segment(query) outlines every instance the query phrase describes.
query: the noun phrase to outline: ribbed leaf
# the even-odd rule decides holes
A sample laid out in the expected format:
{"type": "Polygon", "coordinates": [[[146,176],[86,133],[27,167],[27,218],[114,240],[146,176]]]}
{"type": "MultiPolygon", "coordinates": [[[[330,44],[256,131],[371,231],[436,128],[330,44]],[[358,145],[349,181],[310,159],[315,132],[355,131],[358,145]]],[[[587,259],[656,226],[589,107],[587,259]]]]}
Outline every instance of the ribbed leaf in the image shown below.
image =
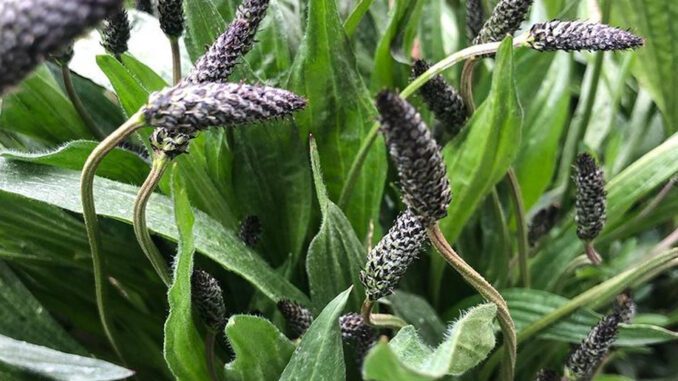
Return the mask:
{"type": "Polygon", "coordinates": [[[184,6],[186,31],[185,36],[186,46],[191,60],[195,62],[198,58],[204,54],[207,49],[225,29],[226,23],[219,13],[213,1],[211,0],[193,0],[189,1],[184,1],[184,6]]]}

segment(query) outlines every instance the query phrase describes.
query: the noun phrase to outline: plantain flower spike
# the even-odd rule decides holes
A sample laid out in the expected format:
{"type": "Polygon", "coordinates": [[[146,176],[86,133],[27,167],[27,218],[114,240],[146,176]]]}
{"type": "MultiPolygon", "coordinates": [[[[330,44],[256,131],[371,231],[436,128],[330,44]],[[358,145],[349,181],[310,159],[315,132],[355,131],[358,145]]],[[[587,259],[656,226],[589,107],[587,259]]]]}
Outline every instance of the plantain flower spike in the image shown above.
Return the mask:
{"type": "Polygon", "coordinates": [[[394,225],[375,247],[369,252],[365,268],[360,275],[361,282],[365,288],[368,299],[374,301],[391,294],[411,263],[416,259],[426,238],[426,231],[419,218],[409,209],[399,215],[394,225]]]}
{"type": "Polygon", "coordinates": [[[254,215],[249,215],[242,220],[239,227],[239,238],[249,247],[255,247],[259,241],[261,237],[262,231],[262,227],[260,219],[254,215]]]}
{"type": "Polygon", "coordinates": [[[398,170],[404,202],[420,219],[424,227],[429,227],[447,215],[447,208],[451,200],[451,191],[444,163],[436,141],[432,138],[431,133],[415,109],[398,95],[389,91],[383,91],[378,95],[376,105],[380,115],[381,129],[384,134],[390,155],[398,170]]]}
{"type": "Polygon", "coordinates": [[[581,343],[569,356],[566,362],[565,372],[569,379],[580,379],[588,377],[593,374],[608,353],[617,336],[619,325],[622,321],[621,317],[616,311],[606,316],[589,332],[587,336],[581,343]]]}
{"type": "Polygon", "coordinates": [[[603,228],[606,220],[606,199],[605,182],[602,170],[598,166],[594,158],[587,153],[583,153],[576,158],[574,181],[577,189],[575,206],[576,210],[575,221],[577,225],[577,234],[580,239],[586,242],[589,242],[596,238],[603,228]]]}
{"type": "Polygon", "coordinates": [[[314,318],[310,310],[297,303],[286,299],[278,301],[277,305],[278,309],[286,320],[288,328],[291,334],[290,339],[294,340],[302,336],[309,328],[314,318]]]}
{"type": "Polygon", "coordinates": [[[153,9],[153,5],[151,0],[136,0],[135,4],[137,4],[135,6],[138,11],[144,12],[152,15],[154,14],[153,9]]]}
{"type": "Polygon", "coordinates": [[[528,233],[528,241],[531,247],[533,246],[538,242],[540,238],[549,233],[550,230],[555,226],[560,209],[559,204],[552,204],[540,210],[535,214],[530,223],[528,233]]]}
{"type": "Polygon", "coordinates": [[[212,275],[205,271],[201,270],[195,270],[192,275],[191,282],[192,300],[199,314],[209,329],[216,331],[222,330],[226,323],[226,310],[223,298],[222,290],[217,280],[212,275]]]}
{"type": "Polygon", "coordinates": [[[57,53],[66,46],[72,43],[73,39],[95,25],[104,18],[113,14],[120,9],[122,0],[1,0],[0,5],[0,71],[0,94],[4,93],[8,88],[17,84],[37,66],[51,55],[57,53]]]}
{"type": "Polygon", "coordinates": [[[557,50],[570,51],[588,50],[593,51],[606,51],[632,49],[644,45],[644,39],[635,35],[628,31],[598,23],[579,21],[561,21],[555,20],[549,22],[533,24],[528,42],[532,48],[542,51],[553,51],[557,50]]]}
{"type": "Polygon", "coordinates": [[[527,17],[528,11],[534,0],[500,0],[496,6],[488,19],[484,24],[475,39],[473,44],[478,44],[501,41],[505,37],[512,34],[517,31],[521,24],[527,17]]]}
{"type": "Polygon", "coordinates": [[[473,41],[478,35],[483,25],[485,17],[484,10],[482,4],[482,0],[466,0],[466,28],[468,41],[473,41]]]}
{"type": "Polygon", "coordinates": [[[182,82],[189,83],[222,82],[227,79],[240,59],[250,50],[254,41],[254,37],[260,24],[264,17],[270,0],[244,0],[237,10],[235,17],[226,30],[197,62],[194,68],[182,82]]]}
{"type": "MultiPolygon", "coordinates": [[[[461,96],[454,87],[448,84],[446,80],[440,75],[436,75],[420,88],[419,92],[428,107],[433,113],[437,120],[440,121],[446,133],[451,137],[457,135],[463,126],[468,116],[468,111],[461,96]]],[[[412,76],[416,78],[428,70],[430,66],[425,60],[416,60],[412,68],[412,76]]]]}
{"type": "Polygon", "coordinates": [[[229,83],[206,83],[173,87],[152,94],[144,111],[147,124],[159,128],[152,136],[151,140],[155,149],[163,151],[169,156],[173,157],[186,151],[189,141],[201,130],[215,126],[231,126],[284,117],[306,106],[305,99],[285,90],[271,87],[229,83]]]}
{"type": "Polygon", "coordinates": [[[376,331],[366,323],[361,315],[354,313],[349,313],[339,317],[339,324],[343,342],[354,343],[356,351],[356,359],[358,364],[361,365],[365,356],[371,347],[376,341],[376,331]]]}
{"type": "Polygon", "coordinates": [[[165,34],[167,36],[171,38],[178,38],[184,33],[184,21],[183,0],[158,0],[158,7],[159,21],[161,29],[165,34]]]}
{"type": "Polygon", "coordinates": [[[105,20],[102,32],[102,45],[105,50],[119,59],[121,55],[128,51],[128,43],[131,33],[131,29],[127,11],[122,8],[120,11],[109,17],[105,20]]]}

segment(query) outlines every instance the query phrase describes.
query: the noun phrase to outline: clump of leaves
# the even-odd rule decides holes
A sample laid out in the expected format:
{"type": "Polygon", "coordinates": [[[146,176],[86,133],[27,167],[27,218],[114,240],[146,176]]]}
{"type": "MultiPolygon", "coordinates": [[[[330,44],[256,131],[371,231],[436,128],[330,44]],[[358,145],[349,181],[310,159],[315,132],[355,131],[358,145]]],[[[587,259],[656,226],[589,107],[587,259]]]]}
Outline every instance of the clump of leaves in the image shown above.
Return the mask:
{"type": "Polygon", "coordinates": [[[678,210],[678,119],[673,69],[678,53],[672,44],[678,37],[667,14],[678,13],[674,0],[598,0],[583,8],[549,1],[355,1],[313,0],[173,1],[39,0],[6,0],[0,6],[0,380],[54,379],[235,380],[489,380],[670,379],[676,372],[675,302],[678,210]]]}

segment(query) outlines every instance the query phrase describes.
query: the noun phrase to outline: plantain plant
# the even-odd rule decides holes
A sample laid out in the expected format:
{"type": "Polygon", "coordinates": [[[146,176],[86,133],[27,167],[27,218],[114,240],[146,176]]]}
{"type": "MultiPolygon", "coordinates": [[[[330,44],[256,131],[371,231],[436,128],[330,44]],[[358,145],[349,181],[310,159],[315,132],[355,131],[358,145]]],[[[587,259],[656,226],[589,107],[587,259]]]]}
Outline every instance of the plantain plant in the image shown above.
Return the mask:
{"type": "Polygon", "coordinates": [[[3,0],[0,4],[0,379],[242,381],[297,380],[640,380],[676,378],[678,306],[673,298],[678,264],[678,96],[675,79],[678,3],[673,0],[560,1],[534,0],[158,0],[3,0]]]}

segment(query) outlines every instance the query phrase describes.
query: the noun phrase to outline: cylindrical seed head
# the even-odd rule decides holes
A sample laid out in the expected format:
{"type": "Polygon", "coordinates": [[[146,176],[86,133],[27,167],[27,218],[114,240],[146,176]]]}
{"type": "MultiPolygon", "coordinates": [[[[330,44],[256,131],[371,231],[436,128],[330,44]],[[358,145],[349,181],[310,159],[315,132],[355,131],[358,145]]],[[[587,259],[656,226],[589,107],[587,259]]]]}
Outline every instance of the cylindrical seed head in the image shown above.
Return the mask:
{"type": "Polygon", "coordinates": [[[580,21],[555,21],[533,24],[528,42],[532,48],[542,51],[553,51],[557,50],[570,51],[588,50],[595,51],[605,51],[630,49],[639,47],[644,44],[644,40],[628,31],[609,26],[604,24],[580,21]]]}
{"type": "Polygon", "coordinates": [[[606,316],[589,332],[587,336],[581,343],[569,356],[566,362],[566,372],[578,379],[590,375],[597,368],[609,351],[617,336],[619,325],[622,321],[620,315],[614,312],[606,316]]]}
{"type": "Polygon", "coordinates": [[[418,216],[422,219],[422,223],[427,227],[447,215],[447,208],[451,200],[451,190],[447,176],[446,167],[438,147],[429,130],[415,109],[398,95],[389,91],[384,91],[378,95],[376,105],[380,115],[381,128],[384,134],[390,155],[398,170],[404,202],[418,216]]]}
{"type": "MultiPolygon", "coordinates": [[[[436,75],[419,89],[419,93],[438,121],[440,121],[447,134],[451,137],[457,135],[463,126],[468,116],[468,111],[461,96],[454,87],[448,84],[446,80],[440,75],[436,75]]],[[[425,60],[416,60],[412,68],[412,76],[416,78],[428,70],[430,66],[425,60]]]]}
{"type": "Polygon", "coordinates": [[[241,221],[239,229],[239,238],[249,247],[255,247],[260,239],[262,232],[262,227],[260,219],[257,216],[251,215],[246,217],[241,221]]]}
{"type": "Polygon", "coordinates": [[[104,22],[104,26],[102,32],[102,45],[106,51],[115,56],[118,57],[128,51],[128,43],[131,33],[131,29],[127,11],[123,9],[109,17],[104,22]]]}
{"type": "Polygon", "coordinates": [[[602,231],[606,218],[606,199],[605,182],[602,170],[598,167],[594,158],[586,152],[577,157],[575,165],[575,169],[574,180],[576,187],[575,221],[577,225],[577,234],[580,239],[586,242],[591,242],[602,231]]]}
{"type": "Polygon", "coordinates": [[[365,322],[361,315],[354,313],[349,313],[339,317],[339,323],[343,341],[354,344],[356,351],[356,358],[358,365],[362,364],[365,356],[376,340],[376,333],[374,329],[365,323],[365,322]]]}
{"type": "Polygon", "coordinates": [[[310,310],[297,303],[286,299],[278,301],[277,305],[278,309],[286,320],[290,334],[290,339],[294,340],[302,336],[309,328],[314,318],[310,310]]]}
{"type": "Polygon", "coordinates": [[[178,38],[184,33],[184,21],[183,0],[158,0],[158,10],[160,26],[163,32],[168,36],[172,38],[178,38]]]}
{"type": "Polygon", "coordinates": [[[153,9],[153,4],[151,0],[136,0],[136,6],[135,6],[138,11],[144,12],[152,15],[154,14],[153,9]]]}
{"type": "Polygon", "coordinates": [[[559,205],[553,204],[540,210],[535,214],[530,223],[528,233],[528,241],[531,246],[535,245],[539,239],[548,233],[555,225],[560,208],[559,205]]]}
{"type": "Polygon", "coordinates": [[[416,259],[426,239],[426,231],[419,218],[409,209],[398,216],[393,227],[368,254],[366,266],[360,275],[360,279],[365,288],[367,297],[374,301],[391,294],[411,263],[416,259]]]}
{"type": "Polygon", "coordinates": [[[238,9],[234,19],[226,30],[197,62],[194,68],[184,80],[184,83],[222,82],[227,79],[240,59],[251,49],[258,28],[265,15],[270,0],[244,0],[238,9]]]}
{"type": "Polygon", "coordinates": [[[481,29],[485,20],[485,13],[482,4],[482,0],[466,0],[466,25],[467,37],[469,42],[473,41],[476,37],[481,29]]]}
{"type": "Polygon", "coordinates": [[[528,11],[534,0],[500,0],[494,9],[488,20],[484,24],[474,41],[474,44],[477,44],[500,41],[508,35],[512,35],[520,26],[522,22],[527,18],[528,11]]]}
{"type": "Polygon", "coordinates": [[[195,270],[192,275],[191,281],[192,299],[193,303],[202,319],[209,328],[216,331],[220,331],[225,326],[226,320],[226,310],[223,298],[222,290],[217,280],[211,275],[205,271],[201,270],[195,270]]]}
{"type": "Polygon", "coordinates": [[[46,59],[49,55],[55,53],[72,42],[75,38],[100,21],[120,9],[122,0],[2,0],[0,4],[0,69],[0,94],[4,93],[6,89],[18,83],[40,63],[46,59]]]}

